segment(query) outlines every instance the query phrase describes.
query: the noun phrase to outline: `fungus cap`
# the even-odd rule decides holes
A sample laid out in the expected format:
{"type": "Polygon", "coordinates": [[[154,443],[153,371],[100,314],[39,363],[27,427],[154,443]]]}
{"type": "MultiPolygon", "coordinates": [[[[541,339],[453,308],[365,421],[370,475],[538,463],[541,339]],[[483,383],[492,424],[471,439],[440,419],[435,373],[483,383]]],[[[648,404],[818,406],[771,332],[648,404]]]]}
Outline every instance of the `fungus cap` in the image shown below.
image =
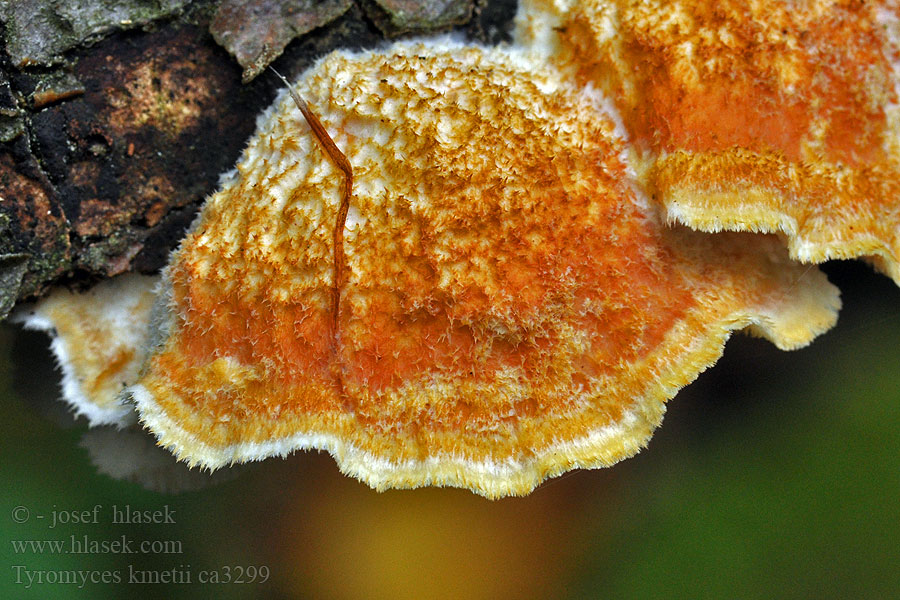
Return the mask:
{"type": "Polygon", "coordinates": [[[262,117],[234,173],[210,199],[166,269],[158,302],[165,309],[158,342],[132,392],[143,424],[182,460],[209,468],[312,448],[329,450],[343,470],[375,488],[459,485],[489,497],[527,493],[544,479],[571,469],[607,466],[640,450],[661,420],[666,400],[717,359],[730,332],[748,327],[783,348],[801,347],[835,322],[839,294],[818,271],[792,264],[775,238],[737,234],[710,235],[666,227],[637,187],[618,119],[600,94],[564,83],[559,73],[517,50],[468,47],[446,40],[428,44],[400,43],[380,52],[330,54],[300,79],[296,86],[353,167],[353,188],[343,233],[344,271],[336,268],[335,228],[345,180],[285,91],[262,117]],[[338,281],[339,314],[330,299],[338,281]]]}
{"type": "Polygon", "coordinates": [[[780,1],[632,0],[525,0],[518,16],[517,42],[565,72],[575,82],[604,89],[619,111],[640,163],[636,165],[642,185],[665,208],[669,219],[703,231],[727,230],[778,233],[786,238],[792,258],[816,264],[831,259],[866,257],[900,285],[900,9],[895,1],[849,2],[826,0],[780,1]]]}

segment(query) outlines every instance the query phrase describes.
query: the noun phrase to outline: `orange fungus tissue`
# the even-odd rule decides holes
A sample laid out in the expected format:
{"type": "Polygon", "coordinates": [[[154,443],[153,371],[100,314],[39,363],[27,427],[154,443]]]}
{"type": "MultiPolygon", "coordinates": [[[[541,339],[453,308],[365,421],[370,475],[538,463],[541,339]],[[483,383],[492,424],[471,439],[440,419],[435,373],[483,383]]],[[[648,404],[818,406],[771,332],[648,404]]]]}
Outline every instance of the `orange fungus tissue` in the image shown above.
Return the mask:
{"type": "Polygon", "coordinates": [[[746,234],[711,235],[666,227],[636,183],[621,130],[602,97],[538,68],[525,53],[467,47],[446,41],[424,45],[406,42],[379,53],[330,55],[300,79],[295,87],[352,168],[352,195],[343,220],[339,214],[348,180],[286,90],[262,119],[234,173],[208,202],[163,275],[159,303],[168,309],[154,326],[155,348],[131,392],[144,425],[183,461],[209,468],[312,448],[329,450],[343,470],[376,488],[445,485],[466,487],[489,497],[527,493],[547,477],[572,469],[607,466],[640,450],[661,420],[666,400],[717,359],[731,330],[748,328],[785,349],[804,345],[835,322],[838,294],[821,273],[792,263],[777,239],[746,234]],[[335,224],[343,225],[342,252],[335,252],[335,224]]]}
{"type": "Polygon", "coordinates": [[[792,258],[817,263],[830,259],[865,257],[900,285],[900,4],[893,0],[863,2],[838,0],[642,0],[527,0],[519,16],[518,41],[543,56],[580,84],[595,86],[609,96],[619,111],[639,160],[635,166],[648,193],[665,207],[669,219],[703,231],[729,230],[778,233],[786,237],[792,258]]]}
{"type": "Polygon", "coordinates": [[[900,284],[900,10],[895,2],[523,0],[514,44],[488,49],[440,37],[359,54],[333,52],[309,70],[264,113],[240,161],[205,206],[158,281],[127,277],[84,294],[58,293],[25,315],[32,325],[54,331],[68,401],[93,421],[123,423],[134,416],[182,461],[210,469],[305,449],[328,450],[343,471],[377,488],[455,485],[489,497],[528,493],[543,480],[570,469],[608,466],[639,451],[659,424],[669,398],[717,360],[731,331],[746,329],[786,350],[803,346],[835,323],[839,293],[817,268],[794,263],[863,256],[900,284]]]}

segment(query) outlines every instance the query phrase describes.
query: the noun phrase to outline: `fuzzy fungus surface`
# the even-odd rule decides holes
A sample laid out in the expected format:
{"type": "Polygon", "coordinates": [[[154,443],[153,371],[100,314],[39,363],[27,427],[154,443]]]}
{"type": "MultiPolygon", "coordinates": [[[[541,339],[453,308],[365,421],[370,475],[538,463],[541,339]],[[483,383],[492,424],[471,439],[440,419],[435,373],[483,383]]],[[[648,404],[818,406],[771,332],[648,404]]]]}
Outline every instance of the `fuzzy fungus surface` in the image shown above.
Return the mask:
{"type": "MultiPolygon", "coordinates": [[[[796,263],[862,256],[900,283],[900,9],[895,2],[630,0],[523,0],[513,45],[487,49],[443,38],[396,44],[372,53],[331,53],[298,79],[296,103],[286,89],[261,117],[240,161],[208,201],[154,289],[152,281],[124,279],[85,294],[59,293],[39,304],[29,323],[53,332],[68,401],[93,422],[127,422],[133,405],[144,427],[185,463],[213,469],[305,449],[327,450],[343,471],[378,489],[441,485],[464,487],[490,498],[527,493],[545,479],[572,469],[608,466],[643,448],[662,418],[667,400],[717,360],[731,331],[747,330],[785,349],[801,347],[835,323],[839,294],[818,269],[796,263]]],[[[109,469],[140,480],[121,464],[109,469]]]]}
{"type": "Polygon", "coordinates": [[[377,488],[445,485],[465,487],[489,497],[527,493],[545,479],[571,469],[607,466],[639,451],[661,420],[666,401],[719,357],[730,331],[747,328],[786,349],[801,346],[835,323],[838,294],[819,271],[792,264],[776,238],[743,234],[710,235],[666,227],[636,184],[618,119],[599,95],[567,83],[520,51],[466,47],[447,40],[428,44],[403,43],[382,52],[330,55],[301,77],[296,88],[352,165],[354,182],[343,235],[344,271],[335,272],[334,228],[345,181],[286,92],[263,116],[236,170],[209,202],[165,270],[159,303],[166,307],[155,349],[136,385],[130,388],[144,425],[182,460],[209,468],[312,448],[329,450],[342,470],[377,488]],[[337,324],[332,297],[336,275],[341,280],[337,324]]]}
{"type": "Polygon", "coordinates": [[[787,238],[792,258],[816,264],[831,259],[865,257],[900,285],[900,5],[894,0],[859,2],[836,0],[762,0],[758,2],[689,0],[527,0],[519,15],[518,42],[556,65],[575,81],[602,89],[617,107],[641,162],[636,166],[646,190],[665,207],[669,219],[703,231],[729,230],[778,233],[787,238]]]}
{"type": "Polygon", "coordinates": [[[90,425],[126,425],[135,421],[133,406],[120,398],[120,393],[129,385],[134,383],[147,356],[147,337],[151,311],[155,300],[154,289],[159,278],[130,274],[106,281],[85,292],[78,293],[63,289],[57,289],[35,306],[22,308],[13,317],[27,328],[47,332],[52,338],[51,348],[62,371],[62,395],[76,416],[85,416],[90,425]]]}

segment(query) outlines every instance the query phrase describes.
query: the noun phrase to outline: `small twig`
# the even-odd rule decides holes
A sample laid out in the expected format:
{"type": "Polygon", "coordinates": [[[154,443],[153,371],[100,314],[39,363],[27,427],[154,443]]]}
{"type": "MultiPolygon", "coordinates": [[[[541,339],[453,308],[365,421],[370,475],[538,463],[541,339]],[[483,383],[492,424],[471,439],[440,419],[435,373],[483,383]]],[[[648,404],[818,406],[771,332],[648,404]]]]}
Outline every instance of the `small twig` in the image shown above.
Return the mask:
{"type": "Polygon", "coordinates": [[[338,342],[340,313],[340,296],[345,277],[346,261],[343,245],[344,228],[352,194],[353,175],[350,163],[346,156],[342,153],[328,133],[319,119],[309,108],[307,103],[294,89],[287,79],[273,68],[269,67],[286,85],[292,98],[305,118],[316,138],[332,161],[344,174],[344,185],[338,210],[333,234],[334,274],[332,286],[332,294],[333,334],[336,347],[338,342]]]}

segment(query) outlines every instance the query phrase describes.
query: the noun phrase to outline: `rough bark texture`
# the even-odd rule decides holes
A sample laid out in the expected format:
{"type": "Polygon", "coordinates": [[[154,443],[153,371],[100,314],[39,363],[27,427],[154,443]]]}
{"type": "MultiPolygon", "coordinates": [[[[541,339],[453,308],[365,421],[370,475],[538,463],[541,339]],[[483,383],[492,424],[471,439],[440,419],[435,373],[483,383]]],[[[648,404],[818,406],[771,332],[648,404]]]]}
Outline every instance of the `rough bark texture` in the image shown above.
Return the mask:
{"type": "Polygon", "coordinates": [[[270,103],[281,83],[263,70],[272,62],[282,73],[295,75],[331,49],[372,47],[404,32],[424,33],[456,26],[471,38],[491,44],[508,38],[516,0],[482,2],[447,0],[312,3],[257,0],[236,11],[231,1],[187,0],[0,0],[4,51],[0,55],[0,319],[18,301],[42,295],[52,283],[65,282],[81,285],[128,271],[156,272],[183,234],[206,195],[215,189],[219,175],[231,168],[255,125],[256,114],[270,103]],[[292,23],[283,22],[286,10],[292,23]]]}

